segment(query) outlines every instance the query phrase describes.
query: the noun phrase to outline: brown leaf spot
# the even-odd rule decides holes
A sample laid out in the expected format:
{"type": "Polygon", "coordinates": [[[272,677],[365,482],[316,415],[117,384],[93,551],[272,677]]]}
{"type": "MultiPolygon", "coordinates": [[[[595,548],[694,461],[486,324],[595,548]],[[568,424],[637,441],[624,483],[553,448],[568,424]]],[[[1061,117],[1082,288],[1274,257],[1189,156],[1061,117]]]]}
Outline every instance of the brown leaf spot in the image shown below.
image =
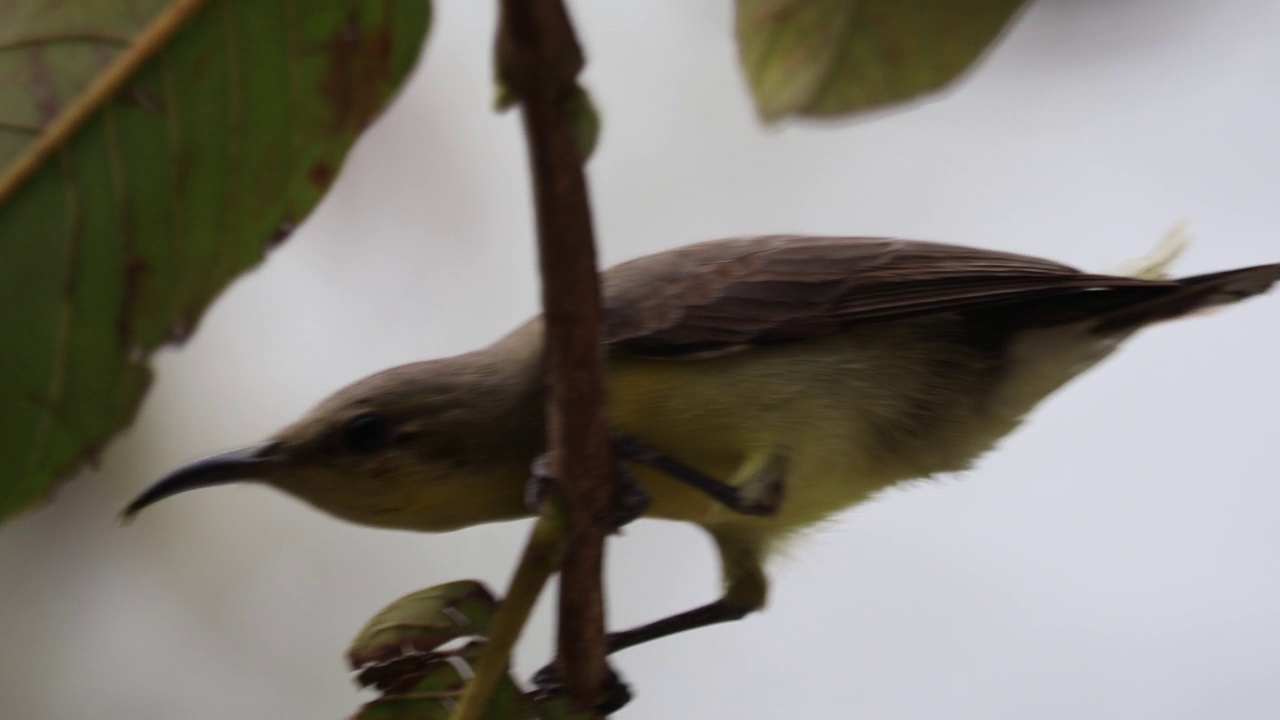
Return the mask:
{"type": "Polygon", "coordinates": [[[131,344],[133,328],[134,314],[144,277],[151,269],[151,265],[144,259],[133,257],[125,263],[121,302],[117,326],[117,332],[124,347],[131,344]]]}
{"type": "Polygon", "coordinates": [[[162,115],[160,107],[153,97],[137,85],[130,85],[126,94],[122,96],[132,101],[135,105],[152,114],[157,115],[162,115]]]}
{"type": "Polygon", "coordinates": [[[286,217],[279,222],[274,232],[268,240],[266,247],[267,251],[273,249],[285,241],[297,228],[297,223],[290,217],[286,217]]]}
{"type": "Polygon", "coordinates": [[[318,161],[311,165],[307,172],[308,180],[319,189],[324,190],[331,184],[334,176],[334,171],[332,165],[325,161],[318,161]]]}
{"type": "Polygon", "coordinates": [[[28,52],[29,64],[28,88],[34,104],[40,116],[41,124],[46,125],[52,121],[61,111],[61,105],[52,71],[46,58],[43,47],[35,46],[28,52]]]}
{"type": "Polygon", "coordinates": [[[881,53],[881,59],[887,66],[895,68],[906,65],[910,59],[910,54],[905,44],[898,38],[890,38],[884,42],[881,53]]]}
{"type": "Polygon", "coordinates": [[[324,77],[322,89],[330,111],[331,125],[336,132],[359,132],[372,119],[380,108],[392,80],[391,57],[391,32],[387,26],[360,27],[358,19],[353,16],[332,36],[326,46],[328,65],[324,77]]]}
{"type": "Polygon", "coordinates": [[[100,468],[102,455],[104,448],[105,440],[92,443],[81,451],[81,461],[87,465],[92,469],[96,470],[100,468]]]}
{"type": "Polygon", "coordinates": [[[194,324],[189,317],[182,317],[175,321],[169,329],[168,336],[168,342],[176,344],[183,344],[190,336],[194,328],[194,324]]]}

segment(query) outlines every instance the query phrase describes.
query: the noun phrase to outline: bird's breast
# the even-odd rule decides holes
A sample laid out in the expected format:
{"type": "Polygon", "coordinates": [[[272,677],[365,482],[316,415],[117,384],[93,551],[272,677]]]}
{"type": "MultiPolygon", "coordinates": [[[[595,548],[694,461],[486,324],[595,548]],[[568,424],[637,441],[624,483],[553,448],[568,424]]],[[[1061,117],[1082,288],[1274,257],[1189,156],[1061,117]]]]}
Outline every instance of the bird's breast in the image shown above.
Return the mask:
{"type": "Polygon", "coordinates": [[[1003,353],[966,341],[945,316],[915,321],[872,325],[816,340],[748,349],[729,355],[697,359],[613,358],[609,365],[611,423],[616,430],[634,435],[663,452],[720,479],[732,478],[745,457],[773,452],[787,459],[785,498],[778,516],[765,520],[738,516],[698,493],[654,472],[639,471],[653,498],[652,514],[707,525],[756,523],[784,530],[811,524],[899,481],[962,469],[1017,424],[1017,418],[991,412],[991,402],[1006,379],[1003,353]]]}

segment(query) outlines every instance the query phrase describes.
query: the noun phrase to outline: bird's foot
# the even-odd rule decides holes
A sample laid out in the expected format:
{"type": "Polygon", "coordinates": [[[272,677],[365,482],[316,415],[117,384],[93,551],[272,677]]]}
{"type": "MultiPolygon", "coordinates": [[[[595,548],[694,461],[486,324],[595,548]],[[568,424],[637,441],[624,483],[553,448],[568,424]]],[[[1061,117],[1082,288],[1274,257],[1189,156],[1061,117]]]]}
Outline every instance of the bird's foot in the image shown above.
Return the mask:
{"type": "MultiPolygon", "coordinates": [[[[622,708],[632,700],[633,695],[629,687],[610,666],[606,666],[607,675],[602,700],[595,708],[595,712],[602,716],[607,716],[622,708]]],[[[565,690],[563,682],[556,664],[554,662],[542,668],[531,678],[531,682],[537,687],[539,696],[551,697],[563,694],[565,690]]]]}
{"type": "MultiPolygon", "coordinates": [[[[601,524],[614,530],[619,529],[641,517],[648,508],[650,503],[649,495],[630,472],[619,463],[615,463],[615,475],[620,486],[620,491],[616,508],[600,519],[601,524]]],[[[541,512],[542,507],[552,491],[554,483],[549,454],[543,453],[534,460],[531,466],[531,473],[524,490],[524,501],[527,509],[536,514],[541,512]]]]}
{"type": "Polygon", "coordinates": [[[615,461],[615,471],[619,485],[619,494],[617,506],[613,512],[606,515],[602,520],[606,527],[616,530],[621,528],[640,518],[649,508],[651,500],[649,494],[630,471],[615,461]]]}
{"type": "Polygon", "coordinates": [[[554,481],[549,453],[541,453],[533,461],[530,468],[530,475],[525,484],[523,496],[524,505],[528,511],[534,514],[540,514],[545,503],[551,494],[554,481]]]}

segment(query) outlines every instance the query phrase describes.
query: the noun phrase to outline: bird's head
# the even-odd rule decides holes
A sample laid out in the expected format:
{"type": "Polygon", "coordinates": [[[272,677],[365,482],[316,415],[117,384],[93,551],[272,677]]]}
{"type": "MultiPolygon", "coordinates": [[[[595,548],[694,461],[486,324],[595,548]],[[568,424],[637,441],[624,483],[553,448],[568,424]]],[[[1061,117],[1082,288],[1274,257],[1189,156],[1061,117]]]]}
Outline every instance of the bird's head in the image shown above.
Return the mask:
{"type": "Polygon", "coordinates": [[[126,521],[148,505],[188,490],[248,480],[274,486],[338,517],[361,524],[428,531],[445,530],[522,515],[522,482],[541,441],[540,399],[522,391],[524,385],[495,373],[494,368],[466,355],[455,358],[405,365],[372,375],[333,394],[302,418],[263,442],[207,457],[180,467],[153,484],[123,510],[126,521]]]}

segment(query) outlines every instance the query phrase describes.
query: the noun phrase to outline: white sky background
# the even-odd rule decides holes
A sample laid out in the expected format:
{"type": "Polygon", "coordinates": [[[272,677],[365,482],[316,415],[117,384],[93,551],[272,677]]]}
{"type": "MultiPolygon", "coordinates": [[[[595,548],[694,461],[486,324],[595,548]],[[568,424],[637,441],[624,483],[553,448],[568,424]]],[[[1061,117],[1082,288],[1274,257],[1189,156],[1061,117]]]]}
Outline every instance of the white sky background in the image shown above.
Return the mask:
{"type": "MultiPolygon", "coordinates": [[[[163,471],[202,454],[262,438],[341,385],[394,364],[464,351],[491,341],[537,310],[525,153],[516,116],[490,113],[492,2],[442,2],[424,61],[399,100],[356,148],[329,197],[291,240],[218,300],[187,347],[159,356],[157,381],[135,426],[107,451],[101,469],[68,485],[55,504],[0,529],[0,716],[8,718],[342,718],[359,704],[341,657],[352,634],[384,603],[420,587],[471,576],[503,588],[527,527],[523,522],[432,537],[346,526],[266,488],[209,489],[163,503],[126,530],[114,525],[119,506],[163,471]]],[[[638,697],[621,718],[1280,718],[1280,486],[1275,457],[1280,386],[1280,294],[1214,316],[1153,329],[1040,408],[1027,426],[965,476],[894,491],[807,538],[775,568],[771,607],[745,621],[653,643],[615,657],[638,697]]],[[[1280,260],[1280,3],[1255,0],[1040,1],[970,79],[941,101],[859,122],[759,126],[736,67],[730,3],[573,3],[590,59],[587,82],[605,117],[601,145],[590,166],[596,224],[606,263],[717,236],[779,232],[894,235],[1025,251],[1100,270],[1147,251],[1174,222],[1189,218],[1196,240],[1179,268],[1189,273],[1280,260]]],[[[713,599],[717,572],[709,542],[693,527],[642,521],[609,546],[610,621],[621,628],[713,599]]],[[[550,656],[550,614],[545,602],[517,658],[528,673],[550,656]]]]}

